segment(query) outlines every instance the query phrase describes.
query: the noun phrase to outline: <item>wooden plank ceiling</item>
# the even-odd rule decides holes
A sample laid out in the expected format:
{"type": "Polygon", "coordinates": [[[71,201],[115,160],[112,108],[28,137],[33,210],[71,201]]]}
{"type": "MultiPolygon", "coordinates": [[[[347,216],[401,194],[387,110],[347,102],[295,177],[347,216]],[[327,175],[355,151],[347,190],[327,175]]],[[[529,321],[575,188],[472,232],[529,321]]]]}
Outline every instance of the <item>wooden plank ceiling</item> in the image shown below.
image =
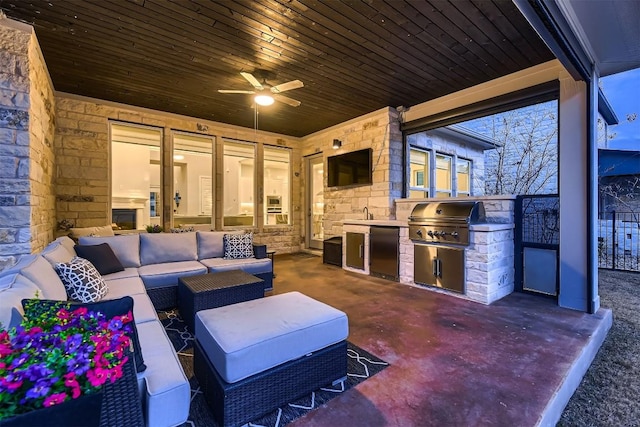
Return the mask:
{"type": "Polygon", "coordinates": [[[0,8],[11,18],[33,24],[56,90],[65,92],[253,128],[252,95],[217,93],[218,89],[252,90],[251,86],[239,73],[266,70],[269,84],[274,85],[297,79],[304,81],[304,87],[283,94],[302,102],[301,106],[293,107],[277,102],[269,107],[260,107],[260,129],[295,136],[303,136],[386,106],[410,106],[553,59],[552,55],[510,0],[434,0],[430,1],[374,0],[224,0],[220,1],[117,0],[0,0],[0,8]]]}

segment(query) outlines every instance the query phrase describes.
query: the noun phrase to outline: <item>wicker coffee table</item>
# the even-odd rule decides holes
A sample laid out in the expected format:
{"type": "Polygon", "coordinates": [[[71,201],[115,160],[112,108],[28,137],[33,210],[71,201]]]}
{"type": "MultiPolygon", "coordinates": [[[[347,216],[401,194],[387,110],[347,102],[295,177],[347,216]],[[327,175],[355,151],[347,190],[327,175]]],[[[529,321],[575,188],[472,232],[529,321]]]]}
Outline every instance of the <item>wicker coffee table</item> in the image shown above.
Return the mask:
{"type": "Polygon", "coordinates": [[[180,278],[178,284],[178,303],[180,314],[190,331],[194,332],[194,316],[197,311],[219,307],[264,297],[264,280],[240,270],[227,271],[180,278]]]}

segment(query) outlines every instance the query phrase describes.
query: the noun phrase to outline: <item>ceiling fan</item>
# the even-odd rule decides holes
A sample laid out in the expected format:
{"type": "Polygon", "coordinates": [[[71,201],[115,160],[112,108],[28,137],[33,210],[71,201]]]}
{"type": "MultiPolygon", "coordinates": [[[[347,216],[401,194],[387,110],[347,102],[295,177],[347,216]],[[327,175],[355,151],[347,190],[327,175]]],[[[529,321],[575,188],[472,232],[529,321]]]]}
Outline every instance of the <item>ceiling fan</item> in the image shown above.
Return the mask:
{"type": "Polygon", "coordinates": [[[265,106],[273,104],[274,100],[287,104],[294,107],[301,105],[300,101],[281,95],[281,93],[290,90],[300,88],[304,86],[303,82],[299,80],[294,80],[274,86],[272,86],[266,82],[268,72],[261,70],[256,70],[256,74],[260,73],[262,78],[262,84],[252,73],[243,72],[239,73],[256,89],[251,91],[247,90],[231,90],[219,89],[218,93],[239,94],[255,94],[254,101],[259,105],[265,106]]]}

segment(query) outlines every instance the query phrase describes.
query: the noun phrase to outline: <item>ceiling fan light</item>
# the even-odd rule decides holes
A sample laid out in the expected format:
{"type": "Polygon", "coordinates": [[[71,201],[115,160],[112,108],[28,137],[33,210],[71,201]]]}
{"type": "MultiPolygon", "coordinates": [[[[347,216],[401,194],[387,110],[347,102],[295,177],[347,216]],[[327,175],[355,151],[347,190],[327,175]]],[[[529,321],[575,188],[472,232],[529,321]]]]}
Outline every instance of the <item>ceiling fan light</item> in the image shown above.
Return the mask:
{"type": "Polygon", "coordinates": [[[257,104],[263,106],[268,106],[273,104],[274,102],[274,98],[268,95],[259,94],[261,95],[256,95],[254,99],[257,104]]]}

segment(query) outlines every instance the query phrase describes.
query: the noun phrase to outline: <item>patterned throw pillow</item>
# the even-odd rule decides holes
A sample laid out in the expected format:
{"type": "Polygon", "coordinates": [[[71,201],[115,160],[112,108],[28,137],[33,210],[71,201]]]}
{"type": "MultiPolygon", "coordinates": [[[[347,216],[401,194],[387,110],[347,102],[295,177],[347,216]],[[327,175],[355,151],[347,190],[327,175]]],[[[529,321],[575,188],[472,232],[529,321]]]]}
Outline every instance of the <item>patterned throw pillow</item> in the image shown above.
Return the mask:
{"type": "Polygon", "coordinates": [[[84,303],[96,302],[103,298],[107,294],[108,290],[107,285],[100,274],[96,269],[88,260],[79,257],[75,257],[68,263],[56,263],[55,268],[65,287],[67,294],[70,299],[84,303]]]}
{"type": "Polygon", "coordinates": [[[170,229],[170,233],[180,233],[193,232],[195,231],[194,227],[190,226],[191,227],[179,228],[172,228],[170,229]]]}
{"type": "Polygon", "coordinates": [[[224,234],[223,238],[224,254],[224,259],[235,259],[250,258],[254,256],[253,249],[253,233],[247,233],[245,234],[224,234]]]}

